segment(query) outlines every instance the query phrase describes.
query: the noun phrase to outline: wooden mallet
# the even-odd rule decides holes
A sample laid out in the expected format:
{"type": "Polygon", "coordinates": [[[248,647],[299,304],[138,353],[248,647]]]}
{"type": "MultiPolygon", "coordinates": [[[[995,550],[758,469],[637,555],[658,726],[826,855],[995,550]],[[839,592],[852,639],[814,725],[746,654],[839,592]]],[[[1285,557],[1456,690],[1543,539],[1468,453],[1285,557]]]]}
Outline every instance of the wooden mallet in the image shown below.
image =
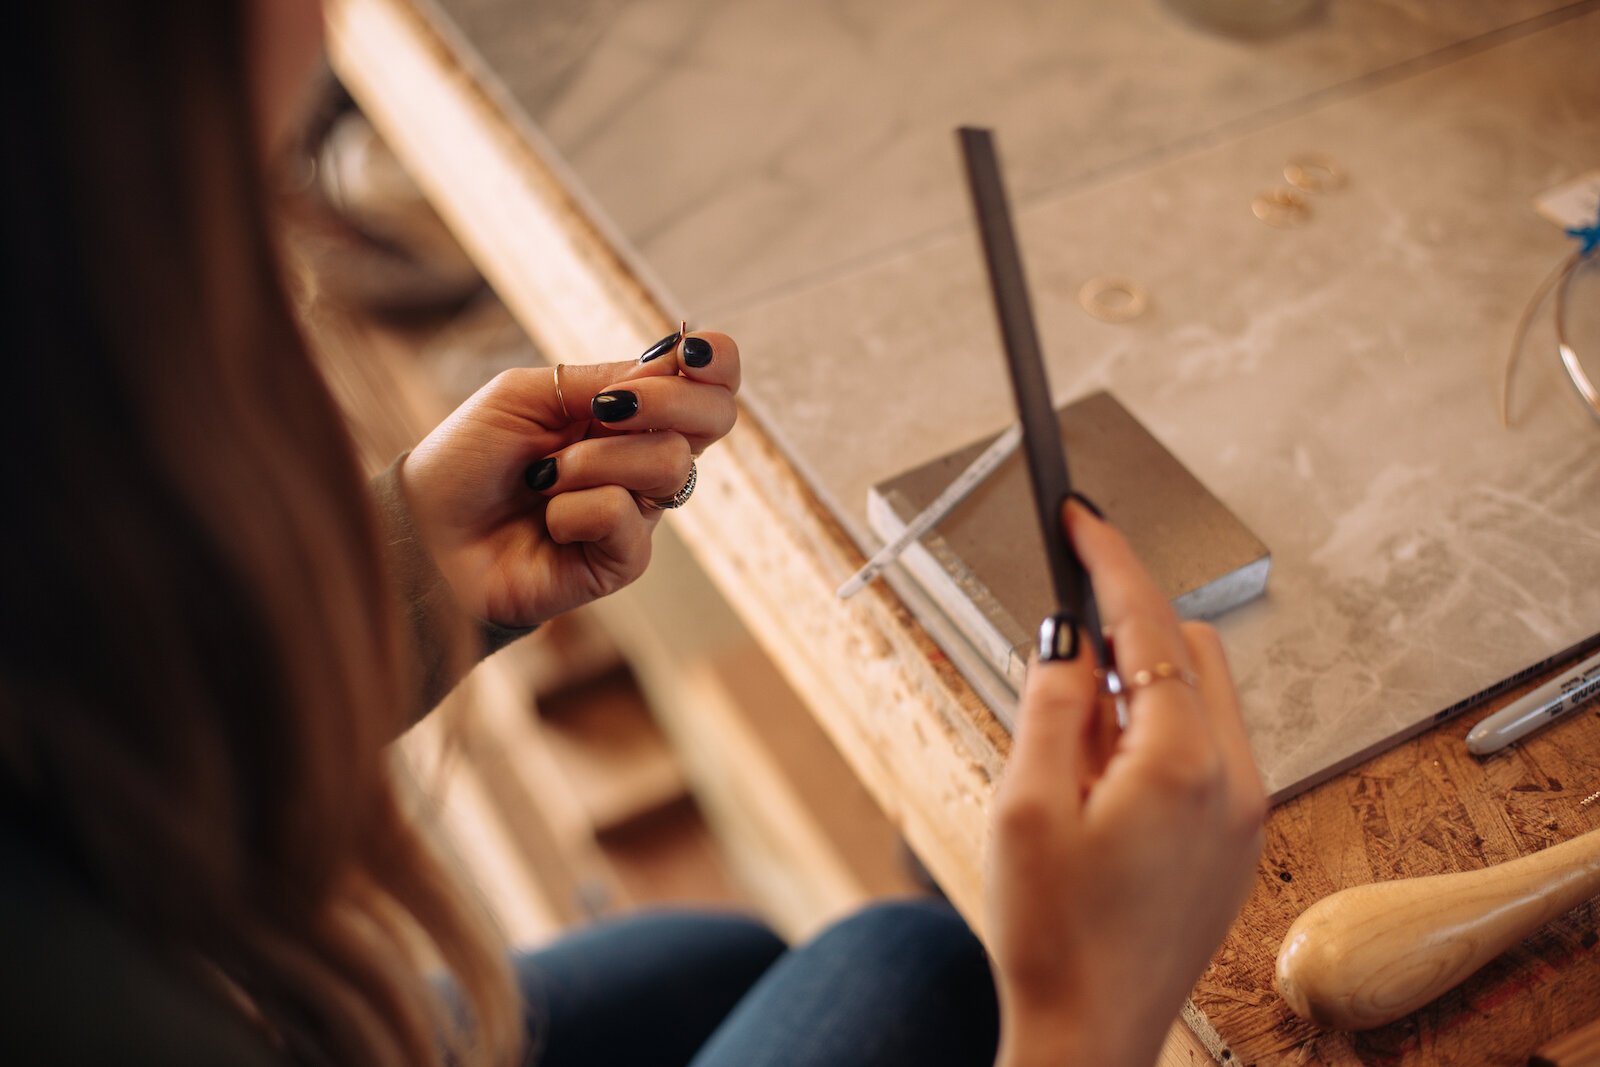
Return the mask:
{"type": "Polygon", "coordinates": [[[1297,1015],[1326,1027],[1344,1030],[1369,1029],[1398,1019],[1448,991],[1512,945],[1600,892],[1600,830],[1536,853],[1477,871],[1398,880],[1353,887],[1328,896],[1307,909],[1288,931],[1276,961],[1276,987],[1297,1015]]]}

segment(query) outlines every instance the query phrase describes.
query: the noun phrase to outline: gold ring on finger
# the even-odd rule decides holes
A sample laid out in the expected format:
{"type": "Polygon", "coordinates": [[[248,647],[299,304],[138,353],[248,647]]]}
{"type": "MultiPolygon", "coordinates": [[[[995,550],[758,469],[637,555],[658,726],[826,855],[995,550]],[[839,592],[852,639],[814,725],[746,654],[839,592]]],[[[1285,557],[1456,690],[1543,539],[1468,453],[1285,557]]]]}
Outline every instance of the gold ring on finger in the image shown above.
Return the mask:
{"type": "Polygon", "coordinates": [[[570,423],[572,419],[567,407],[564,397],[562,386],[561,374],[564,364],[557,363],[553,371],[555,391],[563,418],[570,423]]]}
{"type": "Polygon", "coordinates": [[[1138,670],[1122,675],[1122,684],[1125,691],[1132,694],[1143,688],[1165,681],[1177,681],[1193,689],[1198,689],[1199,681],[1198,677],[1194,672],[1163,660],[1151,667],[1138,670]]]}

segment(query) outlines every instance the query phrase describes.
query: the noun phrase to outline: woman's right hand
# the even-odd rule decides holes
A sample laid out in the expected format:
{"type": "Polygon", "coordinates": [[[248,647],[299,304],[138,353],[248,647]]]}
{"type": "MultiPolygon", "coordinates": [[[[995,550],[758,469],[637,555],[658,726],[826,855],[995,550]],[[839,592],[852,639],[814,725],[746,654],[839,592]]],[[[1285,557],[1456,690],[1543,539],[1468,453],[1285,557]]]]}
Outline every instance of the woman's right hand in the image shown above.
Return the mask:
{"type": "Polygon", "coordinates": [[[1182,677],[1158,678],[1131,693],[1129,726],[1117,737],[1106,728],[1091,656],[1086,650],[1073,661],[1035,662],[1024,689],[1013,751],[996,802],[987,891],[988,924],[1002,1010],[1001,1064],[1153,1063],[1182,1003],[1244,902],[1261,848],[1265,802],[1220,642],[1209,626],[1180,622],[1120,533],[1073,502],[1062,517],[1089,573],[1123,679],[1165,663],[1189,673],[1193,687],[1182,677]]]}

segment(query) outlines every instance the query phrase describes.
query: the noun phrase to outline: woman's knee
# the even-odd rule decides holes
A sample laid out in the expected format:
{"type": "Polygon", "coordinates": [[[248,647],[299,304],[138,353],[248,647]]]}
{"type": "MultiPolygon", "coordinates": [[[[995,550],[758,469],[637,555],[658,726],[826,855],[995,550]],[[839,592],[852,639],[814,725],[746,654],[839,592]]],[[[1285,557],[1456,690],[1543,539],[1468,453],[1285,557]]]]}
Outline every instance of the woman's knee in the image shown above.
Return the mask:
{"type": "Polygon", "coordinates": [[[876,902],[833,925],[816,938],[812,946],[825,952],[847,954],[860,966],[882,965],[901,968],[914,959],[917,966],[958,973],[964,972],[986,984],[989,980],[988,958],[982,944],[956,911],[944,901],[932,899],[911,899],[876,902]]]}
{"type": "Polygon", "coordinates": [[[573,932],[549,946],[518,958],[518,971],[524,972],[524,985],[552,980],[567,988],[654,989],[676,985],[689,975],[690,984],[746,987],[783,954],[787,945],[767,926],[756,919],[733,913],[690,911],[656,911],[600,922],[573,932]]]}
{"type": "Polygon", "coordinates": [[[756,975],[765,970],[787,950],[787,944],[765,923],[755,918],[735,913],[702,913],[692,918],[693,927],[684,931],[696,945],[695,953],[724,961],[731,968],[750,971],[756,975]]]}

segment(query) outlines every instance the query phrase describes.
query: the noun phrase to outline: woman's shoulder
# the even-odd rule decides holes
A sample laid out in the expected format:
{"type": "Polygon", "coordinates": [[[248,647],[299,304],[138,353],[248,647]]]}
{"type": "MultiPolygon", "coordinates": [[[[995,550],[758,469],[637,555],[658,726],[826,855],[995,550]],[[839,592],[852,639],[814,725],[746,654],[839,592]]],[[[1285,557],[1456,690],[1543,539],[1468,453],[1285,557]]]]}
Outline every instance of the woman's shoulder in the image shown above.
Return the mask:
{"type": "Polygon", "coordinates": [[[284,1061],[216,996],[172,964],[156,947],[101,906],[65,865],[11,819],[0,816],[0,1061],[10,1064],[76,1064],[95,1063],[282,1067],[284,1061]]]}

